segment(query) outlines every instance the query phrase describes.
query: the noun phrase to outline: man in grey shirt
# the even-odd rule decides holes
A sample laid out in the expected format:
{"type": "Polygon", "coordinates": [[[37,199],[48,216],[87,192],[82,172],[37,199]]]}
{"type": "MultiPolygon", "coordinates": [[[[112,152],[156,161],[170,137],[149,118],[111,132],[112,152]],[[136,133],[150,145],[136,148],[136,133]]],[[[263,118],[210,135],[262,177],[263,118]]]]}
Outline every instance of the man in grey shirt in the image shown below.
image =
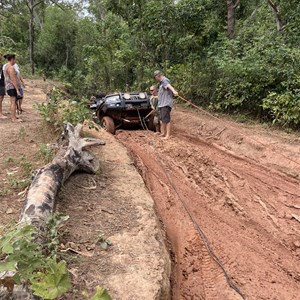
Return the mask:
{"type": "Polygon", "coordinates": [[[158,106],[160,110],[161,124],[161,133],[164,138],[167,139],[170,137],[171,129],[171,119],[170,115],[173,105],[173,96],[177,96],[179,94],[178,93],[173,87],[170,83],[169,79],[165,77],[161,71],[158,70],[154,72],[154,74],[155,79],[159,82],[158,101],[158,106]]]}

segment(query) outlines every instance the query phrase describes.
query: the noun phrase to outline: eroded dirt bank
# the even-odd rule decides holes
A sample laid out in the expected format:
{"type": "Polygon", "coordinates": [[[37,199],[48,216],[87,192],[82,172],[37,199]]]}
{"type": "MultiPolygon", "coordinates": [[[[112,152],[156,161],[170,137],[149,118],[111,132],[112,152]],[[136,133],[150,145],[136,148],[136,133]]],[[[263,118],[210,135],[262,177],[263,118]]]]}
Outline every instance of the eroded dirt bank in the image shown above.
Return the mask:
{"type": "MultiPolygon", "coordinates": [[[[169,253],[164,242],[164,234],[153,207],[154,203],[143,181],[127,151],[113,136],[101,130],[98,134],[100,138],[106,141],[106,145],[102,147],[94,147],[92,150],[100,160],[101,169],[99,173],[95,175],[76,173],[70,177],[57,198],[57,211],[62,212],[70,216],[69,220],[63,228],[60,250],[64,251],[69,248],[75,250],[78,254],[68,251],[68,266],[71,273],[73,288],[68,294],[60,298],[66,300],[81,300],[86,299],[81,292],[87,291],[91,297],[98,285],[108,289],[113,300],[168,300],[170,296],[170,264],[169,253]],[[101,247],[99,242],[108,239],[113,243],[105,252],[101,247]]],[[[1,120],[0,125],[0,228],[5,226],[13,220],[18,220],[24,201],[25,188],[30,181],[30,170],[39,168],[45,164],[41,149],[47,149],[46,144],[56,142],[55,138],[59,133],[53,134],[51,129],[43,126],[41,118],[33,106],[35,102],[40,103],[45,100],[48,84],[41,81],[27,81],[27,87],[25,91],[24,112],[22,116],[24,123],[12,124],[9,119],[1,120]]],[[[9,116],[9,100],[7,96],[4,101],[4,112],[9,116]]],[[[25,296],[17,292],[13,299],[25,300],[25,296]]],[[[7,291],[0,290],[0,299],[5,299],[7,291]]]]}
{"type": "Polygon", "coordinates": [[[278,153],[282,153],[300,163],[299,140],[298,135],[290,135],[265,128],[258,125],[243,125],[230,122],[230,128],[220,121],[219,123],[203,115],[195,114],[183,109],[177,109],[173,114],[174,125],[174,137],[166,142],[151,132],[119,131],[117,137],[131,152],[155,201],[158,212],[165,225],[167,233],[176,254],[176,262],[173,274],[173,299],[209,299],[213,300],[242,299],[228,284],[220,268],[211,257],[179,200],[165,173],[164,168],[180,194],[189,207],[197,222],[203,229],[226,270],[243,293],[249,299],[261,299],[286,300],[299,299],[300,291],[300,267],[299,263],[300,251],[300,195],[299,182],[300,166],[284,158],[278,153]],[[249,138],[271,145],[276,152],[257,143],[249,138]],[[244,136],[240,136],[232,127],[244,131],[244,136]]]}

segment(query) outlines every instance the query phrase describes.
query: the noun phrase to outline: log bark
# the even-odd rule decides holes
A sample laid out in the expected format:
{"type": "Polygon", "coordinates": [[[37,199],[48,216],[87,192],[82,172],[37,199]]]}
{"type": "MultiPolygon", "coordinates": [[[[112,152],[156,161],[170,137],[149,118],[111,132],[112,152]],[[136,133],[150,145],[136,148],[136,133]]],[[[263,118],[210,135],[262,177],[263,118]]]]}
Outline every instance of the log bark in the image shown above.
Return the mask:
{"type": "Polygon", "coordinates": [[[79,170],[94,174],[99,169],[99,162],[92,154],[85,150],[85,148],[94,145],[103,145],[106,143],[102,140],[91,138],[80,138],[80,132],[83,126],[84,125],[79,124],[75,127],[69,123],[64,124],[64,132],[62,136],[64,143],[51,163],[37,170],[34,175],[25,200],[25,204],[20,219],[20,224],[32,224],[39,227],[43,227],[45,220],[53,213],[55,205],[55,197],[60,188],[74,171],[79,170]]]}
{"type": "MultiPolygon", "coordinates": [[[[99,162],[94,155],[87,151],[86,148],[93,145],[103,145],[106,143],[100,139],[90,138],[81,138],[80,135],[83,125],[79,124],[75,127],[69,123],[64,124],[64,131],[62,135],[62,144],[52,162],[37,170],[33,176],[32,182],[27,193],[24,206],[20,216],[20,226],[25,225],[35,225],[38,231],[43,231],[46,221],[52,214],[55,208],[55,200],[57,193],[61,187],[74,171],[79,170],[94,174],[99,168],[99,162]]],[[[15,299],[20,300],[39,299],[31,295],[26,286],[21,285],[14,287],[13,295],[5,293],[0,287],[0,299],[15,299]]],[[[0,279],[14,276],[13,272],[0,273],[0,279]]]]}

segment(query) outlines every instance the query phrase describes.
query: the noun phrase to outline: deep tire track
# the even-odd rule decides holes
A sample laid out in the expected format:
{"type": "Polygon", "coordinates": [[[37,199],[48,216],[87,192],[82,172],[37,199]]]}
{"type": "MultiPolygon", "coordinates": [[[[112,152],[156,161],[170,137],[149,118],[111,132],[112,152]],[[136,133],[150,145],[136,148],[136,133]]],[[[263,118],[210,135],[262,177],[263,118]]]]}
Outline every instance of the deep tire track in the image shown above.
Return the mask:
{"type": "Polygon", "coordinates": [[[300,235],[300,223],[290,218],[290,214],[300,211],[286,206],[295,203],[300,203],[299,180],[271,168],[247,157],[247,152],[243,157],[232,151],[228,152],[188,133],[188,129],[184,130],[177,125],[174,137],[169,141],[164,141],[150,132],[118,132],[118,138],[132,153],[136,159],[136,163],[156,203],[158,212],[165,225],[167,233],[176,255],[176,264],[173,274],[173,299],[241,299],[228,285],[224,276],[220,269],[208,254],[203,242],[199,237],[177,198],[160,165],[157,152],[162,159],[167,171],[181,196],[185,199],[194,216],[206,233],[214,250],[221,260],[229,274],[249,299],[297,300],[300,288],[300,268],[298,263],[300,252],[295,245],[300,235]]]}

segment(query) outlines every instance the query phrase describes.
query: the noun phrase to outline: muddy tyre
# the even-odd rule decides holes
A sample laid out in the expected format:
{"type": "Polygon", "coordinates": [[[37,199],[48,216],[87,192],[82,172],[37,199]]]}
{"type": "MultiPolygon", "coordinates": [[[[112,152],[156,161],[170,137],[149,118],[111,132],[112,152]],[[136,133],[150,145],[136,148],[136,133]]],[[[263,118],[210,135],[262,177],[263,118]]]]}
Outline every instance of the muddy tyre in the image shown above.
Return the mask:
{"type": "Polygon", "coordinates": [[[101,119],[101,124],[104,129],[108,132],[112,134],[115,134],[115,128],[116,130],[114,122],[112,118],[108,116],[106,116],[101,119]]]}
{"type": "Polygon", "coordinates": [[[150,131],[154,131],[155,133],[156,129],[154,122],[154,116],[150,116],[150,117],[147,123],[147,126],[150,131]]]}

